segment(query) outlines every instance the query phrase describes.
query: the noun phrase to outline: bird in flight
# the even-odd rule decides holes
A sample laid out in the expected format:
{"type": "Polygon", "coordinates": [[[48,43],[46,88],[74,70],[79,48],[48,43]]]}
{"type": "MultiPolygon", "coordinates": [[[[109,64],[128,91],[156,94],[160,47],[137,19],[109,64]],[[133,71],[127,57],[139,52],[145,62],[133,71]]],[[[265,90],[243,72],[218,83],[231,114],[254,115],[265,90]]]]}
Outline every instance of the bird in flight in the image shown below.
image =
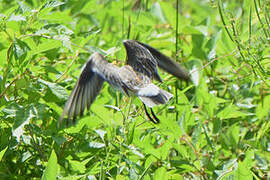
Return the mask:
{"type": "Polygon", "coordinates": [[[177,63],[154,48],[148,45],[135,40],[125,40],[123,43],[125,47],[127,55],[126,65],[119,67],[107,61],[104,56],[97,52],[92,55],[82,69],[80,76],[73,90],[66,103],[62,114],[59,121],[59,125],[65,118],[68,125],[71,119],[75,123],[77,117],[83,115],[86,108],[89,110],[91,105],[99,93],[104,82],[108,82],[111,86],[127,95],[127,96],[134,95],[138,97],[142,101],[146,115],[155,124],[159,123],[159,120],[154,113],[152,109],[154,106],[167,103],[173,96],[172,94],[160,88],[152,83],[153,78],[154,79],[162,83],[162,80],[157,71],[157,66],[178,78],[187,81],[191,80],[190,79],[188,72],[177,63]],[[153,119],[150,115],[147,110],[146,106],[150,108],[153,119]]]}

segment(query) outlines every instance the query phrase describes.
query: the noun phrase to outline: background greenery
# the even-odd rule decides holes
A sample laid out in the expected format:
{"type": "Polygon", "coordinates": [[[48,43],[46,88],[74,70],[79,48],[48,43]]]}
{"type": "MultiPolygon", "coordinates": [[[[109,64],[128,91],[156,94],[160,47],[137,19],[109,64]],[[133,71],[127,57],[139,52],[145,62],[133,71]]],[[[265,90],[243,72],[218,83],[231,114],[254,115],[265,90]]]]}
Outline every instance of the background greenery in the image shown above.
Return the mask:
{"type": "Polygon", "coordinates": [[[89,0],[51,1],[27,0],[23,1],[1,0],[0,5],[0,129],[0,179],[65,179],[233,179],[267,179],[270,175],[270,84],[269,77],[270,73],[269,46],[270,33],[269,22],[270,2],[266,0],[253,0],[248,1],[236,0],[225,1],[175,0],[89,0]],[[121,65],[125,62],[125,50],[121,42],[125,39],[135,39],[151,45],[180,62],[188,69],[192,77],[192,83],[182,82],[168,74],[161,72],[164,83],[157,85],[175,94],[170,104],[154,108],[162,122],[157,126],[148,121],[143,112],[142,105],[137,98],[132,102],[127,98],[112,89],[106,84],[92,106],[90,113],[79,120],[76,125],[68,128],[57,128],[57,123],[65,102],[75,83],[82,67],[92,52],[98,51],[106,55],[109,61],[121,65]]]}

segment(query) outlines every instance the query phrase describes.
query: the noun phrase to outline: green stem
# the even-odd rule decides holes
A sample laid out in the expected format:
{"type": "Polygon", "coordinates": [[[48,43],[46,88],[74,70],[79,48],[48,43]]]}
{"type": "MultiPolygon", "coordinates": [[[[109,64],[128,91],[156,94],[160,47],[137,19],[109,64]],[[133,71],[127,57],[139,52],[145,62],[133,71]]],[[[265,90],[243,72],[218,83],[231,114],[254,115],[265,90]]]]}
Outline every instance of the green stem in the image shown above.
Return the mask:
{"type": "Polygon", "coordinates": [[[256,14],[261,25],[264,33],[267,39],[268,35],[268,34],[264,27],[264,23],[263,23],[261,18],[260,17],[258,9],[256,0],[254,0],[255,10],[256,14]]]}

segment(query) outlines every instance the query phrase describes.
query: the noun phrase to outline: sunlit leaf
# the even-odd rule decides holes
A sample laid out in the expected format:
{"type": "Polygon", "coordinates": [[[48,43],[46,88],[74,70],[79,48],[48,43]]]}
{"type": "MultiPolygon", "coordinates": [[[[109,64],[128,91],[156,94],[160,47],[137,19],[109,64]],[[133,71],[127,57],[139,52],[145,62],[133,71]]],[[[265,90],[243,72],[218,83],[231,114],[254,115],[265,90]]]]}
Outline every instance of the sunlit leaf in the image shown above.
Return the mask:
{"type": "Polygon", "coordinates": [[[217,118],[218,117],[222,119],[228,119],[232,118],[243,117],[247,116],[247,114],[240,111],[238,109],[235,105],[230,105],[226,107],[221,111],[217,114],[217,118]]]}
{"type": "Polygon", "coordinates": [[[15,39],[14,46],[14,51],[13,49],[14,53],[15,59],[19,61],[19,63],[22,63],[25,59],[29,50],[31,49],[25,42],[18,39],[15,39]]]}
{"type": "Polygon", "coordinates": [[[265,96],[262,102],[258,104],[258,105],[256,109],[256,114],[259,119],[261,119],[266,116],[268,115],[270,108],[268,105],[269,103],[270,105],[270,96],[265,96]]]}
{"type": "Polygon", "coordinates": [[[69,160],[70,165],[73,171],[76,171],[80,173],[84,173],[86,169],[83,163],[80,162],[75,160],[69,160]]]}
{"type": "Polygon", "coordinates": [[[44,8],[48,8],[55,7],[65,4],[65,2],[55,1],[57,0],[53,0],[48,2],[44,5],[44,8]]]}
{"type": "Polygon", "coordinates": [[[94,142],[89,142],[89,147],[92,148],[97,148],[97,149],[105,147],[105,144],[104,143],[94,142]]]}
{"type": "Polygon", "coordinates": [[[43,84],[47,86],[55,96],[61,100],[66,100],[68,96],[67,92],[66,92],[65,88],[64,88],[61,86],[55,83],[53,83],[40,79],[38,81],[43,84]]]}
{"type": "Polygon", "coordinates": [[[20,15],[16,15],[12,14],[9,18],[9,21],[26,21],[26,20],[25,16],[20,15]]]}
{"type": "Polygon", "coordinates": [[[152,14],[158,18],[159,18],[159,19],[162,23],[166,23],[166,20],[161,8],[159,3],[158,2],[154,3],[154,4],[151,9],[152,14]]]}
{"type": "Polygon", "coordinates": [[[5,153],[8,148],[9,147],[4,148],[0,153],[0,161],[1,161],[3,156],[4,156],[5,153]]]}
{"type": "Polygon", "coordinates": [[[99,129],[94,131],[99,135],[102,140],[104,140],[104,137],[106,133],[106,131],[99,129]]]}
{"type": "Polygon", "coordinates": [[[49,159],[45,170],[42,176],[42,179],[47,180],[51,180],[56,179],[58,170],[57,157],[53,149],[52,151],[49,159]]]}

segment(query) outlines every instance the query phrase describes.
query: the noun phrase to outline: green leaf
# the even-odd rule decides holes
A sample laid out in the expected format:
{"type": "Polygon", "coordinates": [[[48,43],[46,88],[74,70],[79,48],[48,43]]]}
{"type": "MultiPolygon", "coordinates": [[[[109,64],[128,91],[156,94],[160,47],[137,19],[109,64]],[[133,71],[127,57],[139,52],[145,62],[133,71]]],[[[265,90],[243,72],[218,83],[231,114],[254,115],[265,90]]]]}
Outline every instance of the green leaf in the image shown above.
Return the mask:
{"type": "Polygon", "coordinates": [[[57,48],[61,47],[62,46],[61,42],[57,40],[47,39],[43,41],[42,42],[42,43],[38,45],[35,49],[31,50],[34,51],[31,53],[36,54],[37,54],[47,51],[57,48]]]}
{"type": "Polygon", "coordinates": [[[205,81],[201,80],[199,81],[201,81],[198,88],[196,95],[199,104],[203,104],[202,105],[204,108],[209,117],[213,117],[214,115],[215,110],[218,108],[218,104],[227,102],[223,99],[215,96],[216,95],[211,94],[207,91],[203,89],[204,87],[205,85],[206,87],[205,81]]]}
{"type": "Polygon", "coordinates": [[[50,156],[50,157],[45,170],[42,176],[42,180],[52,180],[56,179],[58,170],[57,159],[57,157],[53,149],[50,156]]]}
{"type": "Polygon", "coordinates": [[[58,7],[59,6],[65,4],[65,2],[55,1],[57,0],[53,0],[48,2],[44,5],[44,8],[58,7]]]}
{"type": "MultiPolygon", "coordinates": [[[[43,84],[45,85],[51,90],[52,94],[56,96],[60,101],[62,100],[66,100],[68,97],[68,95],[65,89],[66,88],[64,88],[61,86],[55,83],[53,83],[40,79],[38,81],[43,84]]],[[[57,101],[53,98],[55,97],[49,97],[49,100],[53,101],[57,101]]]]}
{"type": "Polygon", "coordinates": [[[205,40],[205,36],[204,35],[192,34],[192,42],[193,46],[192,51],[192,55],[197,58],[202,59],[206,59],[206,57],[207,57],[205,52],[202,48],[203,44],[205,40]]]}
{"type": "Polygon", "coordinates": [[[235,179],[253,179],[253,173],[252,168],[254,164],[255,166],[255,161],[253,160],[254,158],[254,153],[250,151],[248,151],[245,153],[245,157],[244,161],[238,163],[238,168],[235,170],[234,175],[235,179]]]}
{"type": "Polygon", "coordinates": [[[5,107],[2,111],[8,115],[5,117],[12,118],[10,117],[14,118],[14,123],[12,127],[12,135],[17,138],[17,142],[20,142],[20,138],[24,133],[25,130],[24,129],[25,125],[29,124],[31,119],[32,120],[35,117],[37,110],[32,104],[25,106],[27,107],[19,106],[20,105],[13,103],[15,104],[10,104],[10,105],[5,107]]]}
{"type": "Polygon", "coordinates": [[[166,179],[166,169],[163,167],[159,168],[155,171],[153,178],[156,179],[166,179]]]}
{"type": "Polygon", "coordinates": [[[105,147],[105,144],[103,143],[97,142],[91,141],[93,142],[89,142],[89,147],[92,148],[99,149],[105,147]]]}
{"type": "Polygon", "coordinates": [[[158,18],[159,18],[159,19],[162,23],[166,23],[166,19],[162,10],[159,3],[158,2],[154,3],[154,4],[151,9],[152,14],[158,18]]]}
{"type": "Polygon", "coordinates": [[[63,46],[72,51],[72,49],[71,44],[72,44],[70,40],[70,37],[66,35],[61,35],[63,34],[54,36],[54,38],[61,41],[63,45],[63,46]]]}
{"type": "Polygon", "coordinates": [[[8,146],[0,152],[0,161],[1,161],[3,156],[4,156],[5,153],[8,148],[8,146]]]}
{"type": "Polygon", "coordinates": [[[257,134],[257,139],[260,139],[265,136],[269,134],[268,133],[270,128],[270,121],[266,121],[268,122],[263,122],[262,125],[257,134]]]}
{"type": "Polygon", "coordinates": [[[210,60],[216,57],[216,43],[218,39],[221,32],[220,30],[218,33],[214,35],[210,38],[205,46],[208,50],[208,60],[210,60]]]}
{"type": "Polygon", "coordinates": [[[262,119],[268,115],[270,108],[269,103],[270,105],[270,95],[264,97],[262,102],[259,103],[256,109],[256,114],[259,119],[262,119]]]}
{"type": "Polygon", "coordinates": [[[175,26],[176,20],[176,12],[175,14],[176,9],[172,3],[168,1],[161,1],[159,2],[161,7],[162,7],[162,10],[165,16],[167,21],[169,22],[171,26],[175,27],[176,25],[175,26]]]}
{"type": "Polygon", "coordinates": [[[80,161],[73,160],[69,160],[69,162],[71,166],[72,170],[80,173],[84,173],[86,169],[84,163],[78,162],[80,161]]]}
{"type": "Polygon", "coordinates": [[[20,40],[16,38],[15,37],[14,43],[13,50],[16,62],[17,60],[20,65],[25,59],[29,50],[31,50],[31,49],[25,42],[20,40]]]}
{"type": "Polygon", "coordinates": [[[26,21],[26,20],[25,16],[20,15],[16,15],[12,14],[9,18],[8,21],[26,21]]]}
{"type": "Polygon", "coordinates": [[[129,130],[128,133],[128,138],[127,143],[128,145],[132,143],[133,142],[134,134],[135,129],[136,125],[134,122],[133,124],[129,130]]]}
{"type": "Polygon", "coordinates": [[[107,132],[103,130],[99,129],[95,130],[95,131],[104,142],[104,137],[107,132]]]}
{"type": "Polygon", "coordinates": [[[238,124],[236,124],[231,127],[230,128],[228,132],[228,136],[230,144],[235,148],[237,148],[238,142],[239,142],[240,134],[239,136],[240,130],[240,128],[238,124]]]}
{"type": "Polygon", "coordinates": [[[191,35],[189,34],[198,35],[203,35],[205,30],[205,28],[202,28],[190,26],[184,26],[182,32],[183,30],[184,35],[185,34],[191,35]]]}
{"type": "Polygon", "coordinates": [[[247,116],[247,113],[244,113],[240,111],[237,110],[240,109],[236,106],[232,104],[226,107],[221,111],[217,114],[217,117],[221,119],[229,119],[234,118],[243,117],[247,116]]]}
{"type": "Polygon", "coordinates": [[[21,1],[19,1],[17,2],[20,8],[23,12],[23,13],[30,12],[31,12],[32,8],[30,7],[25,3],[21,1]]]}

